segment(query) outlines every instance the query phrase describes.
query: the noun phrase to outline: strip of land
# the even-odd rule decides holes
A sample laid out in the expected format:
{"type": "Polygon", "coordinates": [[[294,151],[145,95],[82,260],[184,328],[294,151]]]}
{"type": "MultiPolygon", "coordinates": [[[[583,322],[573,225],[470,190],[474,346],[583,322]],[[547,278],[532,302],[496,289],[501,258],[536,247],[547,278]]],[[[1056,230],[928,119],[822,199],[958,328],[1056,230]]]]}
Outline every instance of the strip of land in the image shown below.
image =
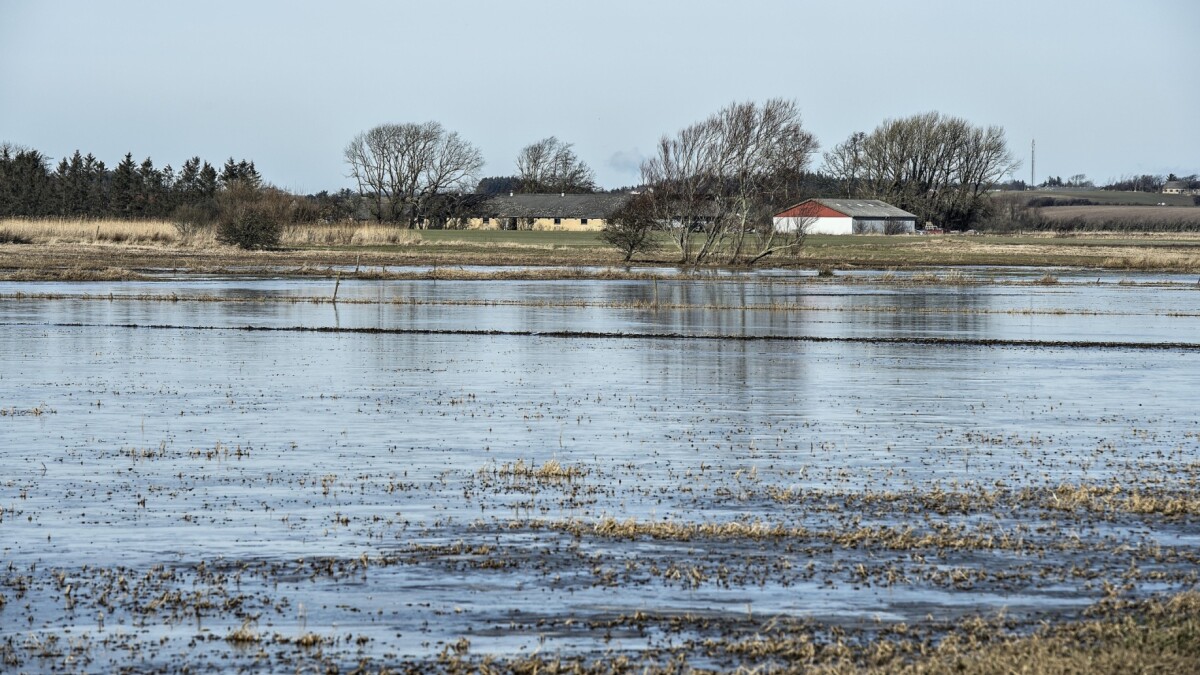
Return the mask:
{"type": "MultiPolygon", "coordinates": [[[[216,243],[209,233],[182,234],[166,222],[58,224],[54,221],[0,221],[0,280],[121,280],[164,271],[182,274],[338,276],[375,274],[401,266],[457,267],[472,266],[588,267],[626,265],[623,255],[591,232],[522,232],[467,230],[404,230],[373,225],[313,225],[292,227],[285,233],[281,250],[245,251],[216,243]]],[[[1075,235],[1040,235],[809,236],[799,253],[764,259],[762,266],[802,269],[902,269],[926,267],[985,266],[1052,267],[1200,273],[1200,233],[1088,233],[1075,235]]],[[[680,258],[664,234],[652,250],[635,254],[629,264],[635,267],[675,266],[680,258]]],[[[561,272],[546,275],[562,279],[561,272]]]]}
{"type": "MultiPolygon", "coordinates": [[[[59,328],[114,328],[134,330],[215,331],[391,335],[438,335],[484,337],[531,337],[561,339],[644,340],[696,340],[754,342],[788,342],[878,344],[908,344],[922,346],[953,346],[1152,350],[1200,351],[1200,343],[1190,342],[1084,341],[922,337],[846,337],[803,335],[757,335],[735,334],[572,331],[568,330],[548,331],[474,329],[441,329],[315,326],[203,326],[160,324],[107,324],[55,323],[38,325],[59,328]]],[[[11,326],[32,324],[3,324],[11,326]]]]}

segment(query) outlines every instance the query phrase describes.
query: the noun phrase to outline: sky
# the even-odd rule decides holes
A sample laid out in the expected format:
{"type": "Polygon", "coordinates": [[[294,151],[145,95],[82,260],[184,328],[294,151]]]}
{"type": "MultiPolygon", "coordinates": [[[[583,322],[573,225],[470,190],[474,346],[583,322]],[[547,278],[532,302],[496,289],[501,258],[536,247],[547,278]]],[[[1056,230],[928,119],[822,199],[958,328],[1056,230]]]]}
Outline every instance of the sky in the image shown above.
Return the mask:
{"type": "Polygon", "coordinates": [[[0,141],[36,148],[56,161],[78,149],[113,165],[126,153],[177,167],[194,154],[218,164],[230,157],[253,160],[267,182],[302,193],[351,187],[342,151],[354,135],[382,123],[437,121],[476,145],[487,159],[482,175],[511,175],[521,147],[552,134],[571,144],[606,188],[637,184],[639,164],[659,140],[735,101],[793,98],[824,149],[891,119],[933,110],[1005,129],[1011,150],[1022,162],[1014,177],[1029,180],[1031,141],[1036,140],[1036,178],[1085,174],[1099,184],[1127,174],[1200,173],[1200,12],[1193,0],[972,2],[931,0],[810,1],[478,1],[176,2],[0,0],[0,141]]]}

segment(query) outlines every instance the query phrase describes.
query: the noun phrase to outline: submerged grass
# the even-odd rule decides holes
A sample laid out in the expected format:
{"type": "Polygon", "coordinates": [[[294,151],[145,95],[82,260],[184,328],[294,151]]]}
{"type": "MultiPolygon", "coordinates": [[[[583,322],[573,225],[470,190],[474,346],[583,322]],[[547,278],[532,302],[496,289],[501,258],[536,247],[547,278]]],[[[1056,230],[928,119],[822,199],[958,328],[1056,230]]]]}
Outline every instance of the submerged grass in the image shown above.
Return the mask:
{"type": "Polygon", "coordinates": [[[6,274],[0,272],[0,281],[124,281],[147,280],[147,276],[125,268],[117,267],[106,267],[95,269],[79,267],[64,268],[34,269],[30,268],[15,270],[6,274]]]}
{"type": "Polygon", "coordinates": [[[578,466],[561,464],[557,459],[551,459],[538,466],[527,464],[521,458],[515,462],[502,464],[498,466],[486,467],[479,470],[479,476],[492,476],[503,479],[512,480],[555,481],[570,481],[584,477],[589,473],[588,469],[578,466]]]}
{"type": "Polygon", "coordinates": [[[968,617],[949,624],[939,637],[921,627],[895,623],[869,635],[812,622],[773,619],[767,622],[718,622],[698,618],[641,614],[625,619],[630,626],[642,631],[651,626],[667,631],[677,624],[722,624],[724,635],[688,641],[682,645],[651,650],[638,657],[615,654],[607,657],[559,657],[538,654],[501,659],[470,654],[469,645],[444,648],[437,661],[437,670],[448,673],[572,673],[578,675],[629,673],[656,675],[720,671],[740,673],[824,673],[830,675],[875,675],[898,673],[909,675],[956,675],[963,672],[990,675],[1080,673],[1112,675],[1131,673],[1191,673],[1200,663],[1200,593],[1186,592],[1172,596],[1134,602],[1102,617],[1040,627],[1030,633],[1012,627],[1003,615],[968,617]]]}
{"type": "Polygon", "coordinates": [[[973,307],[919,307],[915,308],[888,306],[819,306],[795,302],[779,302],[736,304],[679,302],[662,300],[631,300],[615,301],[512,299],[436,298],[401,296],[387,298],[314,296],[288,295],[222,296],[217,295],[164,293],[105,294],[71,293],[15,293],[0,294],[0,300],[33,301],[51,301],[62,300],[104,302],[229,303],[240,304],[323,304],[476,307],[519,307],[542,308],[615,309],[678,311],[704,310],[709,311],[882,313],[888,314],[905,313],[945,315],[1020,315],[1079,316],[1168,316],[1177,318],[1198,317],[1200,312],[1174,311],[1161,312],[1151,311],[1140,312],[1096,309],[1030,308],[997,309],[973,307]]]}
{"type": "Polygon", "coordinates": [[[1168,598],[1137,603],[1131,610],[1113,617],[1045,627],[1028,636],[1006,634],[991,629],[980,632],[959,631],[942,640],[928,656],[907,662],[890,659],[864,668],[857,664],[838,664],[830,673],[910,673],[914,675],[938,675],[965,672],[1002,675],[1013,673],[1136,673],[1194,672],[1200,665],[1200,593],[1186,592],[1168,598]]]}

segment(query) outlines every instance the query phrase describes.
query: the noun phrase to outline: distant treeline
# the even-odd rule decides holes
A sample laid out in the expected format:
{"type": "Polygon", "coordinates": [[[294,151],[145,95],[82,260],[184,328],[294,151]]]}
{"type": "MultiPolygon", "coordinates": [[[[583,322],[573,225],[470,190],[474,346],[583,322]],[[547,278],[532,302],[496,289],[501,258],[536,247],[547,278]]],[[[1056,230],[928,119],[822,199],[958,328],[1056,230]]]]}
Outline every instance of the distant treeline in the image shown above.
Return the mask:
{"type": "MultiPolygon", "coordinates": [[[[1034,187],[1038,189],[1098,189],[1108,191],[1154,193],[1160,193],[1168,182],[1183,182],[1188,189],[1200,189],[1200,175],[1196,174],[1177,176],[1173,173],[1166,176],[1149,174],[1129,175],[1114,179],[1099,188],[1083,174],[1074,175],[1064,181],[1061,176],[1049,176],[1041,183],[1034,187]]],[[[1014,179],[997,185],[1000,189],[1008,191],[1022,191],[1031,188],[1024,180],[1014,179]]]]}
{"type": "Polygon", "coordinates": [[[1123,177],[1115,180],[1104,186],[1103,190],[1142,192],[1156,193],[1161,192],[1168,182],[1183,182],[1187,189],[1200,189],[1200,176],[1193,174],[1182,176],[1171,174],[1167,176],[1144,174],[1123,177]]]}
{"type": "Polygon", "coordinates": [[[252,161],[228,159],[220,170],[197,156],[186,160],[178,171],[168,165],[159,169],[149,157],[138,163],[128,153],[115,167],[110,168],[91,153],[84,155],[77,150],[70,158],[64,158],[51,170],[49,158],[37,150],[4,145],[0,149],[0,216],[35,216],[141,218],[168,218],[179,207],[205,207],[213,204],[219,190],[237,181],[256,188],[261,185],[261,178],[252,161]]]}
{"type": "MultiPolygon", "coordinates": [[[[177,170],[168,164],[159,169],[149,157],[138,163],[129,152],[111,169],[93,154],[76,151],[53,166],[48,156],[37,150],[5,143],[0,145],[0,217],[42,217],[211,220],[216,216],[219,193],[235,185],[254,190],[282,194],[282,190],[265,185],[253,161],[228,159],[219,168],[197,156],[187,159],[177,170]]],[[[333,193],[326,192],[305,196],[294,196],[304,217],[314,220],[341,220],[352,216],[359,196],[348,189],[333,193]]]]}

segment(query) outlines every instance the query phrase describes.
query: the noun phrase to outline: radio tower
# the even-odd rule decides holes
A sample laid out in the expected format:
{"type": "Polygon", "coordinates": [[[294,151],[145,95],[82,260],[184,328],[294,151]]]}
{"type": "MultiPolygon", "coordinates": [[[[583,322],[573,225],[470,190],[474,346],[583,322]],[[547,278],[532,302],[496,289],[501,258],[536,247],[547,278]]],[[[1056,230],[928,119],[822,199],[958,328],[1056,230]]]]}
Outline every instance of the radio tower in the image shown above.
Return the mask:
{"type": "Polygon", "coordinates": [[[1030,168],[1031,172],[1029,189],[1034,189],[1036,186],[1035,176],[1036,158],[1036,139],[1031,140],[1031,163],[1030,168]]]}

